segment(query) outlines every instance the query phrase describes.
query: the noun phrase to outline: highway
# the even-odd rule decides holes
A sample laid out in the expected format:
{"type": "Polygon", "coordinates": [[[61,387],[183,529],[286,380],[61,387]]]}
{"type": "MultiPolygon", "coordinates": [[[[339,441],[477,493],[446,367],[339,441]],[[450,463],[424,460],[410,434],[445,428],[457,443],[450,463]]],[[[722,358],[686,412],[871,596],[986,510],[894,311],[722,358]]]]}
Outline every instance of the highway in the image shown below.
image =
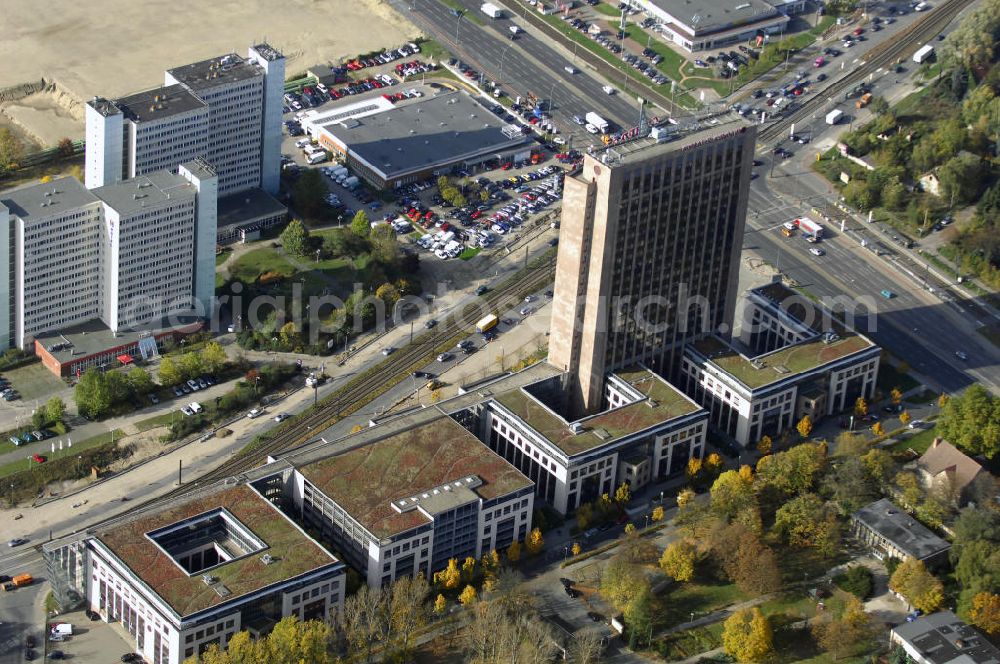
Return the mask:
{"type": "Polygon", "coordinates": [[[577,148],[596,141],[571,119],[573,115],[582,116],[591,109],[621,127],[634,126],[638,120],[638,104],[634,97],[621,94],[608,95],[601,89],[606,83],[587,70],[580,60],[539,39],[536,30],[523,19],[511,18],[509,10],[504,9],[504,18],[491,20],[480,11],[480,3],[473,0],[457,0],[468,13],[457,19],[440,0],[393,0],[395,7],[454,53],[457,58],[501,84],[501,88],[512,98],[533,93],[539,98],[552,100],[552,114],[566,139],[577,148]],[[525,30],[513,41],[509,28],[513,24],[525,30]],[[574,66],[579,72],[571,75],[565,71],[566,66],[574,66]],[[470,20],[471,15],[482,21],[481,26],[470,20]]]}

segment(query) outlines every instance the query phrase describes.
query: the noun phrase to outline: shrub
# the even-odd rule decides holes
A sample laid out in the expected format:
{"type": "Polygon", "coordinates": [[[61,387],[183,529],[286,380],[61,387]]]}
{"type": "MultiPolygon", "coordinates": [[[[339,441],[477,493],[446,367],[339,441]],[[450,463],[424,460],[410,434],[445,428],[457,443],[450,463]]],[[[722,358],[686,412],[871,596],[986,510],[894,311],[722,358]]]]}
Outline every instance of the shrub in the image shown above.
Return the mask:
{"type": "Polygon", "coordinates": [[[835,576],[833,580],[836,586],[841,589],[854,595],[859,599],[863,600],[870,596],[874,588],[874,582],[872,573],[866,568],[860,565],[855,565],[848,568],[842,573],[835,576]]]}

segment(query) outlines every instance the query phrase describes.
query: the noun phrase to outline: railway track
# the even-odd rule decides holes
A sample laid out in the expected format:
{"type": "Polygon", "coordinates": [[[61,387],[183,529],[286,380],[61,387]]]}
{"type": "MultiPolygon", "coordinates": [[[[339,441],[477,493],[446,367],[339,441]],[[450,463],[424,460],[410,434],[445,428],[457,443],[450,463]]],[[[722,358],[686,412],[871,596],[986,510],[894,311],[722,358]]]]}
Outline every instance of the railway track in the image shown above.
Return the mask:
{"type": "Polygon", "coordinates": [[[456,339],[471,332],[484,310],[501,312],[522,301],[525,295],[535,292],[551,282],[555,272],[555,256],[553,250],[536,261],[537,265],[523,268],[496,288],[477,299],[475,306],[468,304],[433,329],[424,333],[377,365],[353,378],[304,414],[289,420],[272,435],[267,435],[249,452],[237,456],[199,477],[197,482],[181,486],[160,497],[138,506],[137,510],[144,510],[220,480],[248,471],[260,465],[268,456],[297,446],[342,417],[350,414],[387,391],[414,371],[423,366],[439,353],[454,346],[456,339]],[[462,315],[471,308],[472,315],[462,315]]]}
{"type": "Polygon", "coordinates": [[[820,91],[789,116],[785,116],[758,132],[758,143],[762,145],[769,143],[783,136],[791,125],[809,118],[825,105],[837,100],[839,95],[850,88],[856,86],[872,73],[895,64],[902,59],[911,55],[922,45],[938,34],[963,10],[976,0],[948,0],[902,31],[892,40],[878,45],[866,54],[866,60],[851,73],[820,91]]]}

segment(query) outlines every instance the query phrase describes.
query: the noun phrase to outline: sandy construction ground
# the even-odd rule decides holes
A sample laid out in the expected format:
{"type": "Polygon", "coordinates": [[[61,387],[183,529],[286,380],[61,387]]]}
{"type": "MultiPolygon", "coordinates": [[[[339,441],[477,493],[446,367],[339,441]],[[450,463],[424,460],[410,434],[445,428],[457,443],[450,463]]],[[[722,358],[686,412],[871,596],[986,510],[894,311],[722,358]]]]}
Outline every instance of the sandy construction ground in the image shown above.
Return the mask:
{"type": "Polygon", "coordinates": [[[50,0],[41,5],[34,0],[6,0],[3,4],[5,34],[0,43],[0,88],[40,79],[56,83],[54,92],[40,93],[0,109],[37,140],[50,145],[63,136],[83,137],[83,101],[96,95],[113,97],[154,87],[163,81],[163,70],[232,51],[245,55],[248,45],[265,39],[286,54],[288,74],[301,72],[312,65],[334,63],[354,54],[403,43],[418,36],[418,30],[381,0],[219,0],[210,3],[203,0],[50,0]]]}

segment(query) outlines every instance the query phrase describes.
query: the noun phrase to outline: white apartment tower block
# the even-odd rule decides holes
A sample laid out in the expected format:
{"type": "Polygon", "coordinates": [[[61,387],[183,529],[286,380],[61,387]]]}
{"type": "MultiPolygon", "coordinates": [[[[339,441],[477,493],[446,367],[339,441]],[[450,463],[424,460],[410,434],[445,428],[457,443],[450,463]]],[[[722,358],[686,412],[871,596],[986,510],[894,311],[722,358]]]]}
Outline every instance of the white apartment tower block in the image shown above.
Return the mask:
{"type": "Polygon", "coordinates": [[[250,47],[247,60],[234,53],[168,70],[162,87],[114,100],[96,98],[87,103],[86,187],[94,188],[164,169],[175,171],[179,164],[198,158],[204,159],[218,175],[218,195],[223,196],[259,187],[274,195],[278,188],[281,131],[280,122],[284,76],[284,56],[266,43],[250,47]]]}

